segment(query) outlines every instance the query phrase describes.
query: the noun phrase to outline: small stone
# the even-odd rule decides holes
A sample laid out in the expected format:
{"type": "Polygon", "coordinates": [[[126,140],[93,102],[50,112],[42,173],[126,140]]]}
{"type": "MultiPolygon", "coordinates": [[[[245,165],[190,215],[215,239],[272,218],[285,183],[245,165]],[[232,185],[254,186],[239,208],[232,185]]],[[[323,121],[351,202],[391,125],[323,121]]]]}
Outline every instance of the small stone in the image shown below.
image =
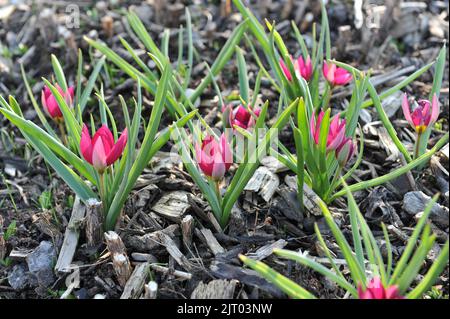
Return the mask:
{"type": "Polygon", "coordinates": [[[133,261],[139,262],[143,262],[156,263],[158,262],[156,257],[150,254],[134,252],[134,253],[131,254],[131,259],[132,257],[133,261]]]}
{"type": "Polygon", "coordinates": [[[47,241],[42,241],[38,247],[31,253],[26,258],[29,270],[36,278],[39,284],[47,287],[53,283],[55,278],[53,271],[53,265],[56,258],[56,252],[54,248],[52,243],[47,241]]]}
{"type": "Polygon", "coordinates": [[[29,276],[27,273],[26,268],[23,264],[19,264],[14,266],[12,271],[11,272],[8,277],[8,282],[11,287],[16,290],[20,290],[25,288],[29,283],[29,276]]]}

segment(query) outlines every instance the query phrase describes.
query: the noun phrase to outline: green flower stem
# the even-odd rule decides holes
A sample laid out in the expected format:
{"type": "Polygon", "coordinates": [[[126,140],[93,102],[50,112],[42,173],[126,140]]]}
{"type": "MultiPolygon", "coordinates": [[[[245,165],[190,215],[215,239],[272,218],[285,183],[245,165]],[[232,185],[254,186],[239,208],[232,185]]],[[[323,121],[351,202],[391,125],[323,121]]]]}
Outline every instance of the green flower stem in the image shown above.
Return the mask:
{"type": "Polygon", "coordinates": [[[63,120],[58,120],[57,122],[61,137],[62,140],[64,145],[67,146],[68,146],[68,142],[67,137],[65,131],[64,124],[63,120]]]}
{"type": "Polygon", "coordinates": [[[220,190],[220,182],[218,181],[214,181],[216,195],[218,200],[221,206],[222,200],[222,196],[220,190]]]}
{"type": "Polygon", "coordinates": [[[332,95],[333,87],[327,81],[327,88],[325,94],[324,99],[322,104],[324,112],[330,108],[330,103],[332,95]]]}
{"type": "Polygon", "coordinates": [[[101,201],[102,201],[102,205],[105,216],[106,215],[108,211],[107,210],[106,197],[104,177],[104,172],[99,172],[99,193],[101,201]]]}
{"type": "Polygon", "coordinates": [[[418,158],[420,155],[421,141],[423,134],[419,132],[418,131],[415,144],[414,159],[418,158]]]}
{"type": "Polygon", "coordinates": [[[339,182],[341,175],[341,174],[343,167],[339,165],[334,175],[329,188],[325,194],[324,198],[325,202],[327,200],[329,196],[337,186],[337,185],[339,182]]]}

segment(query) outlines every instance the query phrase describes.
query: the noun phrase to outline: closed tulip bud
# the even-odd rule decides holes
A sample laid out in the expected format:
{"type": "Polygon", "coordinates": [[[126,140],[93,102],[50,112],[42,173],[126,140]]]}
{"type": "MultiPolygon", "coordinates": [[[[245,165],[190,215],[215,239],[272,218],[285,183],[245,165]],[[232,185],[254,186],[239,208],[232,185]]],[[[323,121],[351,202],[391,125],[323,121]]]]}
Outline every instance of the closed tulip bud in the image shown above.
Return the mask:
{"type": "MultiPolygon", "coordinates": [[[[342,143],[345,137],[346,123],[345,119],[340,119],[338,114],[331,120],[328,133],[326,146],[328,152],[337,149],[342,143]]],[[[323,119],[325,114],[322,110],[318,116],[316,121],[314,116],[311,117],[310,124],[310,131],[315,143],[318,145],[319,144],[320,132],[323,119]]]]}
{"type": "Polygon", "coordinates": [[[338,162],[341,167],[344,167],[348,162],[354,155],[356,151],[356,147],[354,142],[353,141],[350,137],[346,137],[341,144],[336,150],[336,157],[338,162]]]}
{"type": "Polygon", "coordinates": [[[329,64],[325,61],[324,60],[323,69],[323,74],[325,78],[332,87],[345,85],[351,81],[352,79],[352,75],[346,70],[342,68],[336,66],[334,63],[330,62],[329,64]]]}
{"type": "MultiPolygon", "coordinates": [[[[63,119],[63,115],[55,97],[47,86],[45,86],[41,94],[41,101],[44,109],[47,114],[51,118],[56,121],[60,121],[63,119]]],[[[71,106],[74,98],[74,86],[69,87],[65,93],[62,89],[57,83],[55,86],[68,105],[71,106]]]]}
{"type": "MultiPolygon", "coordinates": [[[[310,59],[309,55],[305,61],[302,56],[301,56],[296,59],[291,58],[292,63],[293,63],[296,76],[304,78],[307,81],[309,81],[313,72],[311,59],[310,59]]],[[[279,63],[282,70],[288,81],[292,81],[292,77],[291,73],[286,65],[283,60],[284,59],[280,59],[279,63]]]]}
{"type": "Polygon", "coordinates": [[[209,135],[204,138],[201,145],[197,144],[195,145],[196,157],[200,168],[205,175],[217,181],[224,177],[225,174],[233,163],[233,157],[231,148],[226,138],[225,134],[222,134],[218,142],[214,137],[209,135]]]}
{"type": "Polygon", "coordinates": [[[259,117],[261,110],[257,108],[253,110],[250,106],[247,110],[244,106],[240,105],[233,109],[231,105],[229,105],[223,108],[223,113],[224,127],[231,128],[238,126],[244,129],[248,129],[254,126],[256,122],[257,117],[259,117]]]}
{"type": "Polygon", "coordinates": [[[84,125],[82,131],[80,143],[80,150],[83,158],[95,168],[99,173],[103,173],[106,168],[116,162],[123,152],[127,142],[127,128],[123,131],[119,139],[115,143],[112,133],[105,124],[97,131],[92,139],[89,133],[89,131],[86,125],[84,125]]]}
{"type": "Polygon", "coordinates": [[[436,93],[433,97],[432,102],[425,100],[418,100],[418,107],[411,113],[410,107],[406,93],[403,96],[402,104],[402,108],[405,118],[415,130],[418,134],[422,134],[427,128],[435,123],[438,118],[439,114],[439,102],[436,93]]]}
{"type": "Polygon", "coordinates": [[[399,294],[398,287],[395,285],[385,288],[381,282],[380,278],[376,277],[370,281],[365,291],[359,283],[358,288],[358,295],[359,299],[404,299],[404,297],[399,294]]]}

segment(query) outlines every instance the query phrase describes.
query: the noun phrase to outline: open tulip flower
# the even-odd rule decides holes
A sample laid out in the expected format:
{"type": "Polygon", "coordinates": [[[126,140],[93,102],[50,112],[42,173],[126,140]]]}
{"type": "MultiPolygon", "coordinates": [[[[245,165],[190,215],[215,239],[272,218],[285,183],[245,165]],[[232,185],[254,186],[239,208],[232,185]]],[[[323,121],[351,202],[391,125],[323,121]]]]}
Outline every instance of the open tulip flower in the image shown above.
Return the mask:
{"type": "MultiPolygon", "coordinates": [[[[343,142],[345,137],[346,123],[345,119],[340,119],[338,114],[331,120],[328,133],[327,141],[326,146],[327,144],[327,151],[336,150],[343,142]]],[[[319,144],[320,132],[323,119],[325,114],[322,110],[318,115],[317,122],[313,116],[310,121],[310,126],[311,134],[316,144],[319,144]]]]}
{"type": "Polygon", "coordinates": [[[418,106],[411,114],[411,110],[406,92],[403,96],[402,105],[402,109],[406,120],[408,121],[418,134],[422,134],[427,128],[435,123],[439,115],[439,103],[438,99],[436,95],[434,95],[431,103],[427,100],[418,100],[418,106]]]}
{"type": "MultiPolygon", "coordinates": [[[[301,77],[305,79],[307,81],[309,81],[312,75],[313,71],[312,64],[311,60],[309,56],[308,56],[305,61],[301,55],[297,59],[293,59],[291,56],[291,60],[294,66],[294,69],[297,77],[301,77]]],[[[285,63],[282,59],[279,60],[281,69],[282,68],[283,72],[286,77],[288,81],[292,81],[292,77],[291,73],[285,63]]]]}
{"type": "Polygon", "coordinates": [[[241,105],[238,106],[233,109],[231,105],[227,105],[223,110],[224,120],[229,121],[224,124],[225,127],[229,127],[233,128],[236,126],[246,129],[252,128],[255,125],[257,117],[259,117],[261,110],[257,108],[253,109],[250,107],[247,109],[241,105]]]}
{"type": "MultiPolygon", "coordinates": [[[[62,121],[63,119],[63,115],[55,97],[47,86],[45,86],[41,93],[41,99],[43,107],[48,116],[57,122],[62,121]]],[[[59,92],[65,99],[68,105],[71,105],[74,98],[74,87],[69,87],[65,93],[62,89],[57,83],[55,86],[59,92]]]]}
{"type": "Polygon", "coordinates": [[[421,140],[425,134],[426,130],[434,124],[438,118],[440,109],[439,106],[439,102],[436,94],[434,94],[431,102],[427,100],[419,100],[417,103],[418,105],[411,114],[411,109],[408,100],[407,94],[405,93],[402,100],[402,108],[405,118],[415,130],[417,135],[414,156],[416,158],[420,156],[421,140]]]}
{"type": "Polygon", "coordinates": [[[128,136],[127,129],[124,130],[119,139],[115,143],[112,133],[105,124],[97,131],[92,139],[89,133],[89,131],[86,125],[84,125],[82,131],[80,143],[80,150],[83,157],[89,163],[101,174],[103,173],[106,168],[114,163],[122,154],[126,145],[128,136]]]}
{"type": "Polygon", "coordinates": [[[398,288],[395,284],[386,288],[383,285],[379,277],[374,277],[369,283],[365,290],[363,289],[361,285],[358,285],[358,295],[359,299],[404,299],[404,297],[399,294],[398,288]]]}
{"type": "Polygon", "coordinates": [[[215,181],[217,181],[224,177],[225,174],[233,163],[233,157],[231,148],[226,138],[225,134],[222,134],[218,142],[213,136],[209,135],[204,138],[201,145],[197,144],[195,145],[196,157],[199,166],[204,174],[215,181]]]}
{"type": "Polygon", "coordinates": [[[346,69],[338,67],[333,63],[332,62],[328,63],[324,60],[323,69],[323,74],[326,80],[327,80],[331,87],[340,86],[346,85],[348,83],[352,80],[352,76],[346,69]]]}

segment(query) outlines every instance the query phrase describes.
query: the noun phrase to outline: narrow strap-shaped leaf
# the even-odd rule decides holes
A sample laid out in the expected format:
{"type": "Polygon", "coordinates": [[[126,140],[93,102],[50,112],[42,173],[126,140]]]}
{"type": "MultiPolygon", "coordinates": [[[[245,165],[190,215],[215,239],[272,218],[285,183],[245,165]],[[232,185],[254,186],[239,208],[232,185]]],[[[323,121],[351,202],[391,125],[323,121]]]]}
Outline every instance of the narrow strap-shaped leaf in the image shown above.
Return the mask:
{"type": "Polygon", "coordinates": [[[81,159],[66,147],[58,140],[53,137],[34,123],[28,120],[26,120],[20,117],[13,112],[5,109],[0,109],[0,111],[9,121],[29,136],[32,136],[41,141],[51,150],[75,168],[79,173],[92,182],[94,182],[94,171],[91,166],[81,159]]]}
{"type": "Polygon", "coordinates": [[[403,252],[401,257],[398,262],[390,279],[390,285],[394,284],[401,275],[406,267],[409,259],[413,251],[417,241],[422,231],[426,224],[428,218],[431,213],[432,209],[438,198],[438,195],[435,195],[429,202],[426,206],[423,213],[421,217],[417,223],[411,236],[403,252]]]}
{"type": "Polygon", "coordinates": [[[286,277],[282,275],[263,263],[259,261],[254,260],[243,255],[239,255],[239,257],[244,264],[257,272],[264,278],[275,285],[289,296],[296,299],[316,299],[312,294],[305,289],[286,277]]]}
{"type": "Polygon", "coordinates": [[[374,105],[381,120],[389,135],[399,151],[403,154],[405,158],[408,163],[412,161],[412,159],[409,153],[398,137],[396,132],[383,107],[382,107],[380,99],[373,85],[369,80],[368,87],[368,91],[373,101],[374,105]]]}
{"type": "Polygon", "coordinates": [[[249,103],[250,102],[249,97],[249,86],[247,70],[246,62],[243,54],[241,49],[238,47],[236,47],[236,52],[238,71],[239,85],[240,95],[243,100],[247,103],[249,103]]]}
{"type": "Polygon", "coordinates": [[[28,95],[35,111],[38,116],[39,119],[46,130],[49,134],[55,137],[58,137],[53,129],[49,124],[45,116],[37,102],[35,98],[26,76],[26,74],[22,64],[20,64],[21,71],[22,77],[23,80],[28,93],[28,95]]]}
{"type": "MultiPolygon", "coordinates": [[[[348,188],[344,181],[344,188],[346,189],[347,195],[348,210],[350,217],[350,222],[354,246],[355,250],[356,258],[359,263],[361,268],[363,269],[365,268],[364,263],[364,254],[362,246],[362,242],[361,238],[360,227],[358,220],[358,215],[360,212],[355,200],[352,194],[348,189],[348,188]]],[[[373,257],[368,260],[374,259],[373,257]]]]}
{"type": "Polygon", "coordinates": [[[426,225],[419,245],[407,266],[404,270],[401,275],[396,282],[398,285],[399,293],[403,294],[407,291],[411,284],[414,280],[422,267],[428,253],[432,247],[436,239],[436,235],[431,235],[431,230],[429,225],[426,225]]]}
{"type": "Polygon", "coordinates": [[[348,281],[331,271],[327,268],[315,261],[307,257],[305,257],[298,253],[291,251],[283,249],[274,249],[274,254],[275,254],[281,257],[296,261],[297,262],[312,269],[325,276],[334,282],[335,282],[345,290],[350,292],[353,296],[357,297],[357,291],[348,281]]]}
{"type": "Polygon", "coordinates": [[[449,241],[447,240],[444,246],[439,255],[433,263],[427,273],[422,280],[406,297],[410,299],[417,299],[421,298],[424,293],[430,289],[430,288],[435,282],[437,278],[443,271],[447,265],[449,261],[449,241]]]}
{"type": "Polygon", "coordinates": [[[47,162],[72,190],[84,201],[86,201],[91,198],[97,198],[96,194],[89,188],[73,170],[66,165],[41,141],[37,138],[24,132],[22,133],[35,150],[39,152],[47,162]]]}
{"type": "MultiPolygon", "coordinates": [[[[422,164],[427,162],[432,156],[448,142],[449,137],[449,133],[446,133],[436,144],[431,150],[404,166],[402,166],[387,174],[370,180],[357,183],[349,186],[350,191],[353,192],[377,186],[383,184],[404,174],[416,167],[422,164]]],[[[340,190],[339,192],[335,193],[329,201],[330,202],[340,197],[346,195],[345,190],[340,190]]]]}
{"type": "Polygon", "coordinates": [[[360,284],[365,288],[366,281],[365,270],[360,265],[353,254],[352,250],[345,237],[339,228],[334,221],[332,216],[324,202],[320,201],[319,200],[318,204],[322,211],[326,222],[329,227],[347,262],[350,272],[352,278],[355,284],[360,284]]]}
{"type": "Polygon", "coordinates": [[[202,94],[206,87],[210,84],[212,79],[211,76],[216,76],[223,68],[226,64],[231,58],[234,52],[235,48],[239,43],[247,27],[247,21],[244,21],[236,27],[220,51],[214,62],[211,66],[211,73],[206,76],[197,87],[194,91],[190,98],[192,102],[197,100],[200,95],[202,94]]]}
{"type": "Polygon", "coordinates": [[[103,57],[99,59],[95,65],[86,85],[84,88],[80,98],[77,100],[80,108],[81,112],[83,112],[85,108],[89,98],[90,97],[95,85],[95,83],[102,68],[104,64],[106,58],[104,55],[103,57]]]}
{"type": "Polygon", "coordinates": [[[57,82],[60,86],[64,92],[67,92],[68,88],[66,79],[62,68],[60,63],[56,56],[52,54],[51,56],[51,60],[54,72],[57,82]]]}

